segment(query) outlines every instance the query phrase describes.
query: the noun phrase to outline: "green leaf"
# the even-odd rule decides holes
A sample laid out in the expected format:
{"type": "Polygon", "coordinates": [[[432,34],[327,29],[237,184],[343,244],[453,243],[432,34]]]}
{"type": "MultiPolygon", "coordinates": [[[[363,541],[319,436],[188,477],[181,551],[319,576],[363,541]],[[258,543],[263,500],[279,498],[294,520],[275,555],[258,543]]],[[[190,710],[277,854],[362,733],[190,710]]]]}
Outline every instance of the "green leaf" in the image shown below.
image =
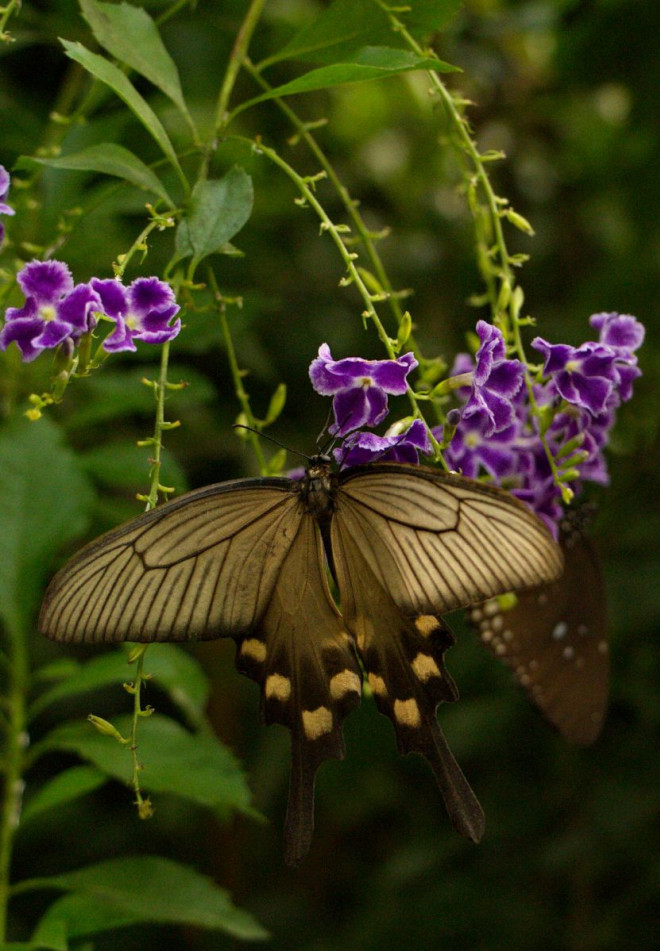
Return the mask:
{"type": "Polygon", "coordinates": [[[148,104],[127,78],[124,73],[105,58],[92,52],[79,43],[61,40],[67,56],[77,62],[92,75],[111,88],[126,104],[155,140],[172,165],[183,179],[184,177],[172,144],[161,122],[148,104]]]}
{"type": "Polygon", "coordinates": [[[82,12],[100,46],[113,56],[133,69],[165,93],[187,119],[191,121],[182,91],[177,68],[164,45],[156,25],[146,10],[124,3],[118,4],[98,3],[93,0],[80,0],[82,12]]]}
{"type": "MultiPolygon", "coordinates": [[[[267,64],[287,59],[334,64],[347,61],[359,49],[366,46],[378,46],[401,47],[406,41],[395,32],[385,11],[371,0],[335,0],[316,19],[301,30],[275,55],[268,59],[267,64]]],[[[397,16],[417,39],[443,28],[460,7],[461,0],[413,0],[403,5],[397,16]]]]}
{"type": "MultiPolygon", "coordinates": [[[[153,674],[155,685],[165,691],[193,725],[198,726],[205,722],[203,714],[208,700],[209,692],[208,681],[199,664],[193,657],[181,648],[172,644],[152,645],[145,658],[145,672],[153,674]]],[[[31,707],[30,714],[32,718],[49,706],[58,701],[113,685],[119,686],[130,678],[132,669],[125,661],[129,646],[119,650],[97,656],[78,666],[67,678],[60,681],[40,696],[31,707]]]]}
{"type": "Polygon", "coordinates": [[[156,194],[171,206],[173,203],[164,186],[158,178],[145,163],[123,146],[109,143],[91,146],[79,152],[57,158],[47,159],[32,157],[22,157],[16,165],[25,169],[35,164],[62,169],[98,172],[120,178],[137,187],[156,194]]]}
{"type": "Polygon", "coordinates": [[[343,84],[377,80],[405,72],[423,69],[431,69],[441,72],[454,72],[458,69],[434,57],[421,57],[411,51],[382,47],[362,47],[352,60],[333,64],[312,70],[302,76],[242,104],[234,111],[233,116],[258,103],[269,99],[334,87],[343,84]]]}
{"type": "Polygon", "coordinates": [[[176,261],[192,256],[195,267],[206,256],[223,250],[223,246],[245,225],[251,214],[254,200],[252,180],[242,167],[234,166],[222,179],[197,182],[193,190],[186,217],[181,221],[176,234],[176,261]]]}
{"type": "Polygon", "coordinates": [[[30,798],[22,811],[20,829],[27,822],[46,811],[64,804],[95,790],[107,782],[107,775],[90,766],[82,765],[72,767],[62,772],[46,783],[30,798]]]}
{"type": "Polygon", "coordinates": [[[209,878],[189,867],[159,856],[134,856],[111,859],[68,873],[21,883],[21,891],[49,888],[73,892],[51,905],[39,924],[35,937],[52,928],[53,922],[65,922],[67,936],[74,939],[132,924],[145,923],[186,926],[212,931],[221,931],[243,940],[263,940],[269,935],[250,914],[234,905],[228,892],[218,886],[209,878]]]}
{"type": "MultiPolygon", "coordinates": [[[[218,811],[224,816],[234,809],[255,818],[257,814],[250,803],[251,795],[239,763],[230,751],[213,734],[192,734],[170,718],[157,714],[141,721],[139,729],[139,755],[144,767],[140,782],[151,793],[168,792],[218,811]]],[[[128,782],[132,767],[129,749],[101,734],[85,721],[72,721],[55,728],[33,748],[35,756],[53,750],[67,750],[92,763],[108,775],[123,782],[128,782]]],[[[129,736],[131,729],[131,718],[123,715],[112,722],[123,736],[129,736]]]]}
{"type": "Polygon", "coordinates": [[[73,454],[64,444],[62,432],[45,416],[35,423],[22,418],[0,428],[0,596],[0,618],[13,630],[27,627],[37,609],[51,562],[59,549],[83,534],[93,499],[92,491],[73,454]]]}

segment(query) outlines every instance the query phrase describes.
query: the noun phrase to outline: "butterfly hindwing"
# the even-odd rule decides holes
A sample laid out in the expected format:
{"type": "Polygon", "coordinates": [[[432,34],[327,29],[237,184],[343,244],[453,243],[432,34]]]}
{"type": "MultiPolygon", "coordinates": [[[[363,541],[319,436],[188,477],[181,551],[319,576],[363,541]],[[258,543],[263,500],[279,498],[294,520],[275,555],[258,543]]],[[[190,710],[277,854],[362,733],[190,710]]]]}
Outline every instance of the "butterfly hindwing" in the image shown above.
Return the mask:
{"type": "Polygon", "coordinates": [[[440,702],[457,700],[458,691],[444,664],[444,653],[455,642],[449,627],[432,615],[409,617],[402,612],[375,576],[364,553],[350,536],[343,533],[339,520],[333,527],[333,547],[345,623],[356,639],[357,648],[378,708],[393,723],[400,753],[416,752],[426,757],[436,777],[448,812],[456,830],[478,842],[484,831],[483,810],[451,752],[436,719],[436,708],[440,702]]]}
{"type": "Polygon", "coordinates": [[[468,610],[468,618],[478,630],[483,643],[512,669],[515,677],[525,689],[530,699],[567,740],[580,745],[589,745],[595,741],[601,730],[607,704],[609,685],[609,663],[605,593],[599,559],[593,544],[571,518],[565,524],[560,538],[565,562],[564,572],[559,580],[518,594],[513,608],[503,609],[496,598],[468,610]]]}
{"type": "Polygon", "coordinates": [[[317,769],[327,758],[342,758],[344,754],[342,723],[347,714],[359,704],[361,692],[361,675],[352,640],[331,597],[326,578],[320,532],[313,518],[306,514],[300,522],[294,539],[279,569],[278,582],[267,610],[259,624],[237,641],[236,667],[260,684],[262,717],[266,723],[280,723],[291,730],[292,760],[289,800],[285,825],[285,857],[288,864],[297,865],[308,850],[313,830],[314,782],[317,769]]]}

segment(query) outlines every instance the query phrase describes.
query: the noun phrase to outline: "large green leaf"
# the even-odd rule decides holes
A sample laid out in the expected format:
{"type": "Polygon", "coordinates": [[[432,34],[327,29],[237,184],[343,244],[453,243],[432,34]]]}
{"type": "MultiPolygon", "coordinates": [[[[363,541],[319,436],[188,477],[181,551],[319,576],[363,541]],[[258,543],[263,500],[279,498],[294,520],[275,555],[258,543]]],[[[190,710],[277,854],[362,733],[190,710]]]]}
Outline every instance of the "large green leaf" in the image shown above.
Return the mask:
{"type": "MultiPolygon", "coordinates": [[[[199,726],[203,723],[203,713],[209,697],[209,683],[198,662],[188,652],[173,644],[158,644],[151,647],[145,657],[145,671],[153,675],[155,685],[164,690],[192,724],[199,726]]],[[[124,682],[131,679],[132,669],[126,662],[126,649],[96,656],[67,671],[67,675],[41,695],[30,710],[32,718],[55,702],[112,685],[120,686],[124,682]]]]}
{"type": "Polygon", "coordinates": [[[144,162],[123,146],[109,143],[91,146],[79,152],[55,158],[22,157],[16,165],[20,168],[28,168],[35,163],[55,168],[98,172],[122,179],[139,188],[152,192],[161,198],[171,206],[173,203],[161,181],[144,162]]]}
{"type": "Polygon", "coordinates": [[[189,867],[159,856],[133,856],[110,859],[72,872],[21,883],[21,891],[52,888],[73,893],[52,904],[38,926],[33,939],[36,944],[41,934],[52,934],[54,922],[64,922],[67,936],[74,939],[132,924],[153,923],[193,927],[213,931],[221,931],[243,940],[264,940],[268,934],[250,914],[234,905],[228,892],[220,888],[209,878],[189,867]]]}
{"type": "Polygon", "coordinates": [[[190,118],[182,92],[178,70],[163,43],[155,23],[144,9],[125,3],[118,4],[98,3],[93,0],[80,0],[82,12],[99,44],[110,54],[142,75],[168,96],[186,117],[190,118]]]}
{"type": "Polygon", "coordinates": [[[0,428],[0,617],[11,629],[26,628],[36,611],[51,563],[58,550],[84,532],[93,499],[92,491],[73,454],[65,445],[61,431],[45,417],[36,422],[20,419],[0,428]]]}
{"type": "Polygon", "coordinates": [[[350,60],[345,60],[312,70],[296,79],[273,89],[242,104],[234,111],[233,116],[259,102],[269,99],[334,87],[343,84],[378,80],[406,72],[424,69],[445,72],[457,71],[457,68],[434,57],[421,57],[411,51],[384,47],[365,46],[359,49],[350,60]]]}
{"type": "MultiPolygon", "coordinates": [[[[165,792],[174,794],[225,814],[234,809],[256,818],[256,813],[250,803],[251,795],[239,763],[231,752],[213,735],[190,732],[168,717],[158,713],[140,722],[138,739],[140,761],[145,766],[140,778],[144,789],[151,793],[165,792]]],[[[109,775],[123,782],[128,782],[132,767],[129,749],[110,737],[101,734],[84,720],[68,722],[54,729],[32,749],[36,756],[55,749],[75,753],[109,775]]],[[[121,716],[112,722],[123,736],[129,736],[131,728],[130,716],[121,716]]]]}
{"type": "MultiPolygon", "coordinates": [[[[359,49],[366,46],[379,46],[400,47],[404,41],[394,30],[385,11],[372,0],[334,0],[314,21],[303,28],[276,54],[268,59],[268,64],[286,59],[297,59],[310,62],[333,64],[347,61],[359,49]]],[[[416,38],[422,38],[443,28],[460,7],[461,0],[413,0],[398,6],[397,16],[416,38]]]]}
{"type": "Polygon", "coordinates": [[[28,800],[21,814],[21,826],[50,809],[59,807],[96,789],[107,782],[108,777],[99,770],[90,766],[80,765],[69,768],[60,773],[40,787],[28,800]]]}
{"type": "Polygon", "coordinates": [[[239,166],[234,166],[222,179],[199,181],[193,190],[186,217],[181,221],[176,234],[177,260],[192,256],[195,267],[206,256],[220,251],[245,224],[251,215],[254,195],[251,177],[239,166]]]}
{"type": "Polygon", "coordinates": [[[92,52],[79,43],[61,40],[67,55],[78,63],[92,75],[112,89],[126,104],[154,139],[182,179],[183,174],[173,147],[167,133],[155,113],[122,71],[104,57],[92,52]]]}

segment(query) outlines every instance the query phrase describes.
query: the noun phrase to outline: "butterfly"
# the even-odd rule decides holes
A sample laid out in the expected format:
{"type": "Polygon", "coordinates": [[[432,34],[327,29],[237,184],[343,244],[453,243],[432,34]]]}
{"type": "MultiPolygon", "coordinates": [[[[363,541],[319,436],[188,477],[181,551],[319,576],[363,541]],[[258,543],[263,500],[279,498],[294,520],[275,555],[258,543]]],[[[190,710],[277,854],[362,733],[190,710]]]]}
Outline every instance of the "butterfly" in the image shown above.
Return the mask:
{"type": "Polygon", "coordinates": [[[572,509],[561,523],[560,541],[565,563],[563,574],[558,580],[518,594],[513,607],[506,611],[496,598],[468,610],[468,618],[479,631],[483,643],[509,666],[531,700],[567,740],[580,745],[590,745],[596,740],[601,730],[606,710],[609,690],[609,661],[605,591],[599,557],[584,529],[584,512],[572,509]]]}
{"type": "Polygon", "coordinates": [[[439,702],[457,700],[457,688],[445,667],[444,655],[455,639],[440,615],[504,592],[552,581],[562,572],[562,554],[540,519],[505,491],[459,476],[412,464],[376,463],[333,472],[328,456],[311,457],[304,478],[266,477],[230,481],[197,489],[150,511],[88,544],[61,569],[48,586],[39,618],[44,635],[62,642],[191,641],[229,636],[236,641],[236,668],[259,684],[262,721],[282,724],[291,730],[292,761],[285,829],[285,861],[296,865],[310,848],[314,819],[314,779],[323,760],[344,757],[343,719],[359,704],[364,673],[379,709],[392,720],[400,753],[418,752],[429,760],[453,824],[463,834],[478,842],[485,828],[482,808],[451,752],[435,717],[439,702]],[[337,587],[341,614],[330,591],[327,566],[337,587]]]}

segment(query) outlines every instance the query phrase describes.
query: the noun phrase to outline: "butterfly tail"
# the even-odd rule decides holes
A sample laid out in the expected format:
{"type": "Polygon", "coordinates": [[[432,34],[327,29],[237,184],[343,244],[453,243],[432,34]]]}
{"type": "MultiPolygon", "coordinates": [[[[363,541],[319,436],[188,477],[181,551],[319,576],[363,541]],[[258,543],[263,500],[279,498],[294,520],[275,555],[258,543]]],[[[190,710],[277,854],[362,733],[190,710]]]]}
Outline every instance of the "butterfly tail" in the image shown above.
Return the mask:
{"type": "Polygon", "coordinates": [[[409,741],[398,732],[399,744],[404,752],[418,752],[426,758],[430,765],[441,792],[445,806],[454,827],[459,833],[477,843],[482,839],[485,829],[485,816],[482,807],[455,758],[439,725],[434,718],[425,717],[424,729],[416,731],[409,741]]]}

